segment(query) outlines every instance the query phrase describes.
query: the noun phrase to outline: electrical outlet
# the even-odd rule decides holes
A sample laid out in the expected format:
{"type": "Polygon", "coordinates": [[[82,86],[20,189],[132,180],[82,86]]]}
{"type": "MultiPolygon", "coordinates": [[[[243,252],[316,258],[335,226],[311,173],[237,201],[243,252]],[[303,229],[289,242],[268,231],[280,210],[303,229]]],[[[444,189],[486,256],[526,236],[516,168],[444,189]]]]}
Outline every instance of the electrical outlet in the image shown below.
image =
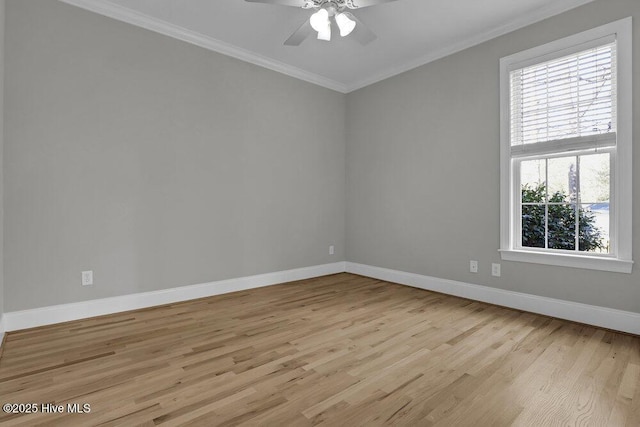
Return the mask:
{"type": "Polygon", "coordinates": [[[335,253],[335,249],[334,245],[330,245],[329,248],[329,255],[334,255],[335,253]]]}
{"type": "Polygon", "coordinates": [[[478,273],[478,261],[472,260],[470,262],[470,272],[473,273],[478,273]]]}
{"type": "Polygon", "coordinates": [[[501,265],[496,263],[493,263],[492,266],[492,276],[499,277],[501,276],[501,265]]]}
{"type": "Polygon", "coordinates": [[[93,271],[83,271],[81,277],[82,286],[94,285],[93,284],[93,271]]]}

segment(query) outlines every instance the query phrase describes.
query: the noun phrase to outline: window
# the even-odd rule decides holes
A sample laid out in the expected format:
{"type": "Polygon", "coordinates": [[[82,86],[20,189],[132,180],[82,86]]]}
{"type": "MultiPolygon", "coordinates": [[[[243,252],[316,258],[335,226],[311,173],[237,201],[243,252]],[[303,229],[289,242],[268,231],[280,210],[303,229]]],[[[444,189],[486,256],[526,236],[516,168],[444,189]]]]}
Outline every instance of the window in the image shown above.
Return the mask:
{"type": "Polygon", "coordinates": [[[501,255],[504,260],[528,262],[629,273],[632,268],[631,233],[632,129],[631,17],[583,33],[501,59],[501,255]]]}

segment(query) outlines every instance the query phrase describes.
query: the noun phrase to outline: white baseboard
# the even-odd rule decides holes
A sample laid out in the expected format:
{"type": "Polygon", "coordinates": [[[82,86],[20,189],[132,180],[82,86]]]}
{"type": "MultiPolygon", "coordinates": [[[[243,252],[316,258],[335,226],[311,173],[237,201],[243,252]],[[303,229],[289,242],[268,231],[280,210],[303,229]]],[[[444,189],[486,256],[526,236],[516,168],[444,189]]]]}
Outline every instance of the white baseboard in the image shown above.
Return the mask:
{"type": "Polygon", "coordinates": [[[4,317],[2,313],[0,313],[0,351],[2,346],[5,333],[4,317]]]}
{"type": "Polygon", "coordinates": [[[347,272],[409,286],[550,316],[634,334],[640,335],[640,313],[636,313],[498,289],[489,287],[349,262],[335,263],[264,274],[163,290],[46,307],[5,313],[0,319],[0,341],[4,332],[24,329],[160,305],[178,302],[316,277],[343,272],[347,272]]]}
{"type": "Polygon", "coordinates": [[[121,296],[93,300],[4,313],[3,319],[6,331],[13,331],[120,312],[173,303],[222,294],[322,276],[345,271],[345,262],[334,263],[244,277],[213,282],[121,296]]]}
{"type": "Polygon", "coordinates": [[[438,292],[507,307],[606,328],[640,335],[640,313],[631,312],[567,301],[488,287],[432,277],[350,262],[346,262],[346,271],[352,273],[409,286],[438,292]]]}

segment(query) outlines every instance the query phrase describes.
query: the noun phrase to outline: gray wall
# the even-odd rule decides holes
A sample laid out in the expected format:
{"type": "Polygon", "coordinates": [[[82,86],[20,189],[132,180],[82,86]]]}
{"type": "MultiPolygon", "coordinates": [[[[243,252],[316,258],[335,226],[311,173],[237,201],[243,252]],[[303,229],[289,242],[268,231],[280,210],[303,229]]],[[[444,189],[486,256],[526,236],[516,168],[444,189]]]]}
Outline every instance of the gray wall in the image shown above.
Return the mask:
{"type": "Polygon", "coordinates": [[[344,260],[345,210],[345,95],[316,86],[52,0],[8,0],[7,5],[6,61],[5,220],[5,310],[10,311],[140,292],[340,261],[344,260]],[[94,287],[80,287],[80,271],[94,270],[94,287]],[[336,244],[336,255],[328,256],[328,245],[336,244]]]}
{"type": "MultiPolygon", "coordinates": [[[[636,0],[600,0],[453,55],[348,95],[347,154],[347,260],[355,262],[538,295],[632,311],[640,312],[640,266],[635,266],[633,274],[629,275],[501,261],[498,253],[499,243],[499,58],[628,16],[634,16],[634,100],[640,98],[640,3],[636,0]],[[492,261],[502,263],[502,278],[493,278],[489,272],[492,261]],[[469,259],[480,260],[479,274],[469,273],[469,259]]],[[[636,255],[640,250],[640,129],[636,128],[634,143],[634,245],[636,255]]],[[[640,123],[640,108],[636,103],[633,123],[640,123]]]]}
{"type": "MultiPolygon", "coordinates": [[[[4,306],[10,311],[165,288],[346,260],[556,298],[640,312],[640,272],[627,275],[499,261],[499,241],[499,58],[549,41],[631,15],[635,16],[635,67],[640,66],[640,4],[633,0],[600,0],[345,96],[147,31],[50,0],[7,1],[5,121],[4,306]],[[80,271],[94,269],[96,285],[80,287],[80,271]],[[490,277],[490,262],[502,262],[502,278],[490,277]],[[468,274],[468,260],[480,260],[480,274],[468,274]],[[336,255],[328,256],[327,245],[336,244],[336,255]],[[345,159],[348,166],[345,207],[345,159]]],[[[640,173],[635,174],[634,224],[640,231],[640,173]]],[[[636,252],[640,250],[639,231],[633,236],[636,252]]],[[[635,150],[634,165],[637,173],[640,149],[635,150]]],[[[635,99],[640,92],[640,83],[635,76],[635,99]]]]}

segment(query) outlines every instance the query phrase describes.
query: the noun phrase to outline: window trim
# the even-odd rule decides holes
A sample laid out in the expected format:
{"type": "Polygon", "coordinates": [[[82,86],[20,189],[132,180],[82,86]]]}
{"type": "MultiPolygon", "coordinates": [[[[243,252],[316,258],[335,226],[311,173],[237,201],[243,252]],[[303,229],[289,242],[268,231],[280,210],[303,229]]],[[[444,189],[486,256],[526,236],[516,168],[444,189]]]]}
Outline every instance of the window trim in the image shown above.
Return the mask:
{"type": "Polygon", "coordinates": [[[632,133],[633,121],[632,102],[633,98],[632,81],[632,18],[628,17],[587,31],[505,57],[500,60],[500,200],[500,252],[502,260],[523,262],[625,273],[631,273],[633,264],[632,255],[632,163],[632,133]],[[519,248],[515,243],[516,227],[514,214],[517,195],[514,183],[520,181],[514,176],[518,169],[513,162],[523,160],[511,153],[510,106],[510,71],[536,63],[540,63],[584,50],[596,45],[606,43],[613,35],[617,38],[617,143],[612,157],[616,166],[611,170],[613,186],[611,203],[615,206],[613,214],[614,244],[611,255],[604,256],[588,253],[580,254],[544,251],[519,248]]]}

